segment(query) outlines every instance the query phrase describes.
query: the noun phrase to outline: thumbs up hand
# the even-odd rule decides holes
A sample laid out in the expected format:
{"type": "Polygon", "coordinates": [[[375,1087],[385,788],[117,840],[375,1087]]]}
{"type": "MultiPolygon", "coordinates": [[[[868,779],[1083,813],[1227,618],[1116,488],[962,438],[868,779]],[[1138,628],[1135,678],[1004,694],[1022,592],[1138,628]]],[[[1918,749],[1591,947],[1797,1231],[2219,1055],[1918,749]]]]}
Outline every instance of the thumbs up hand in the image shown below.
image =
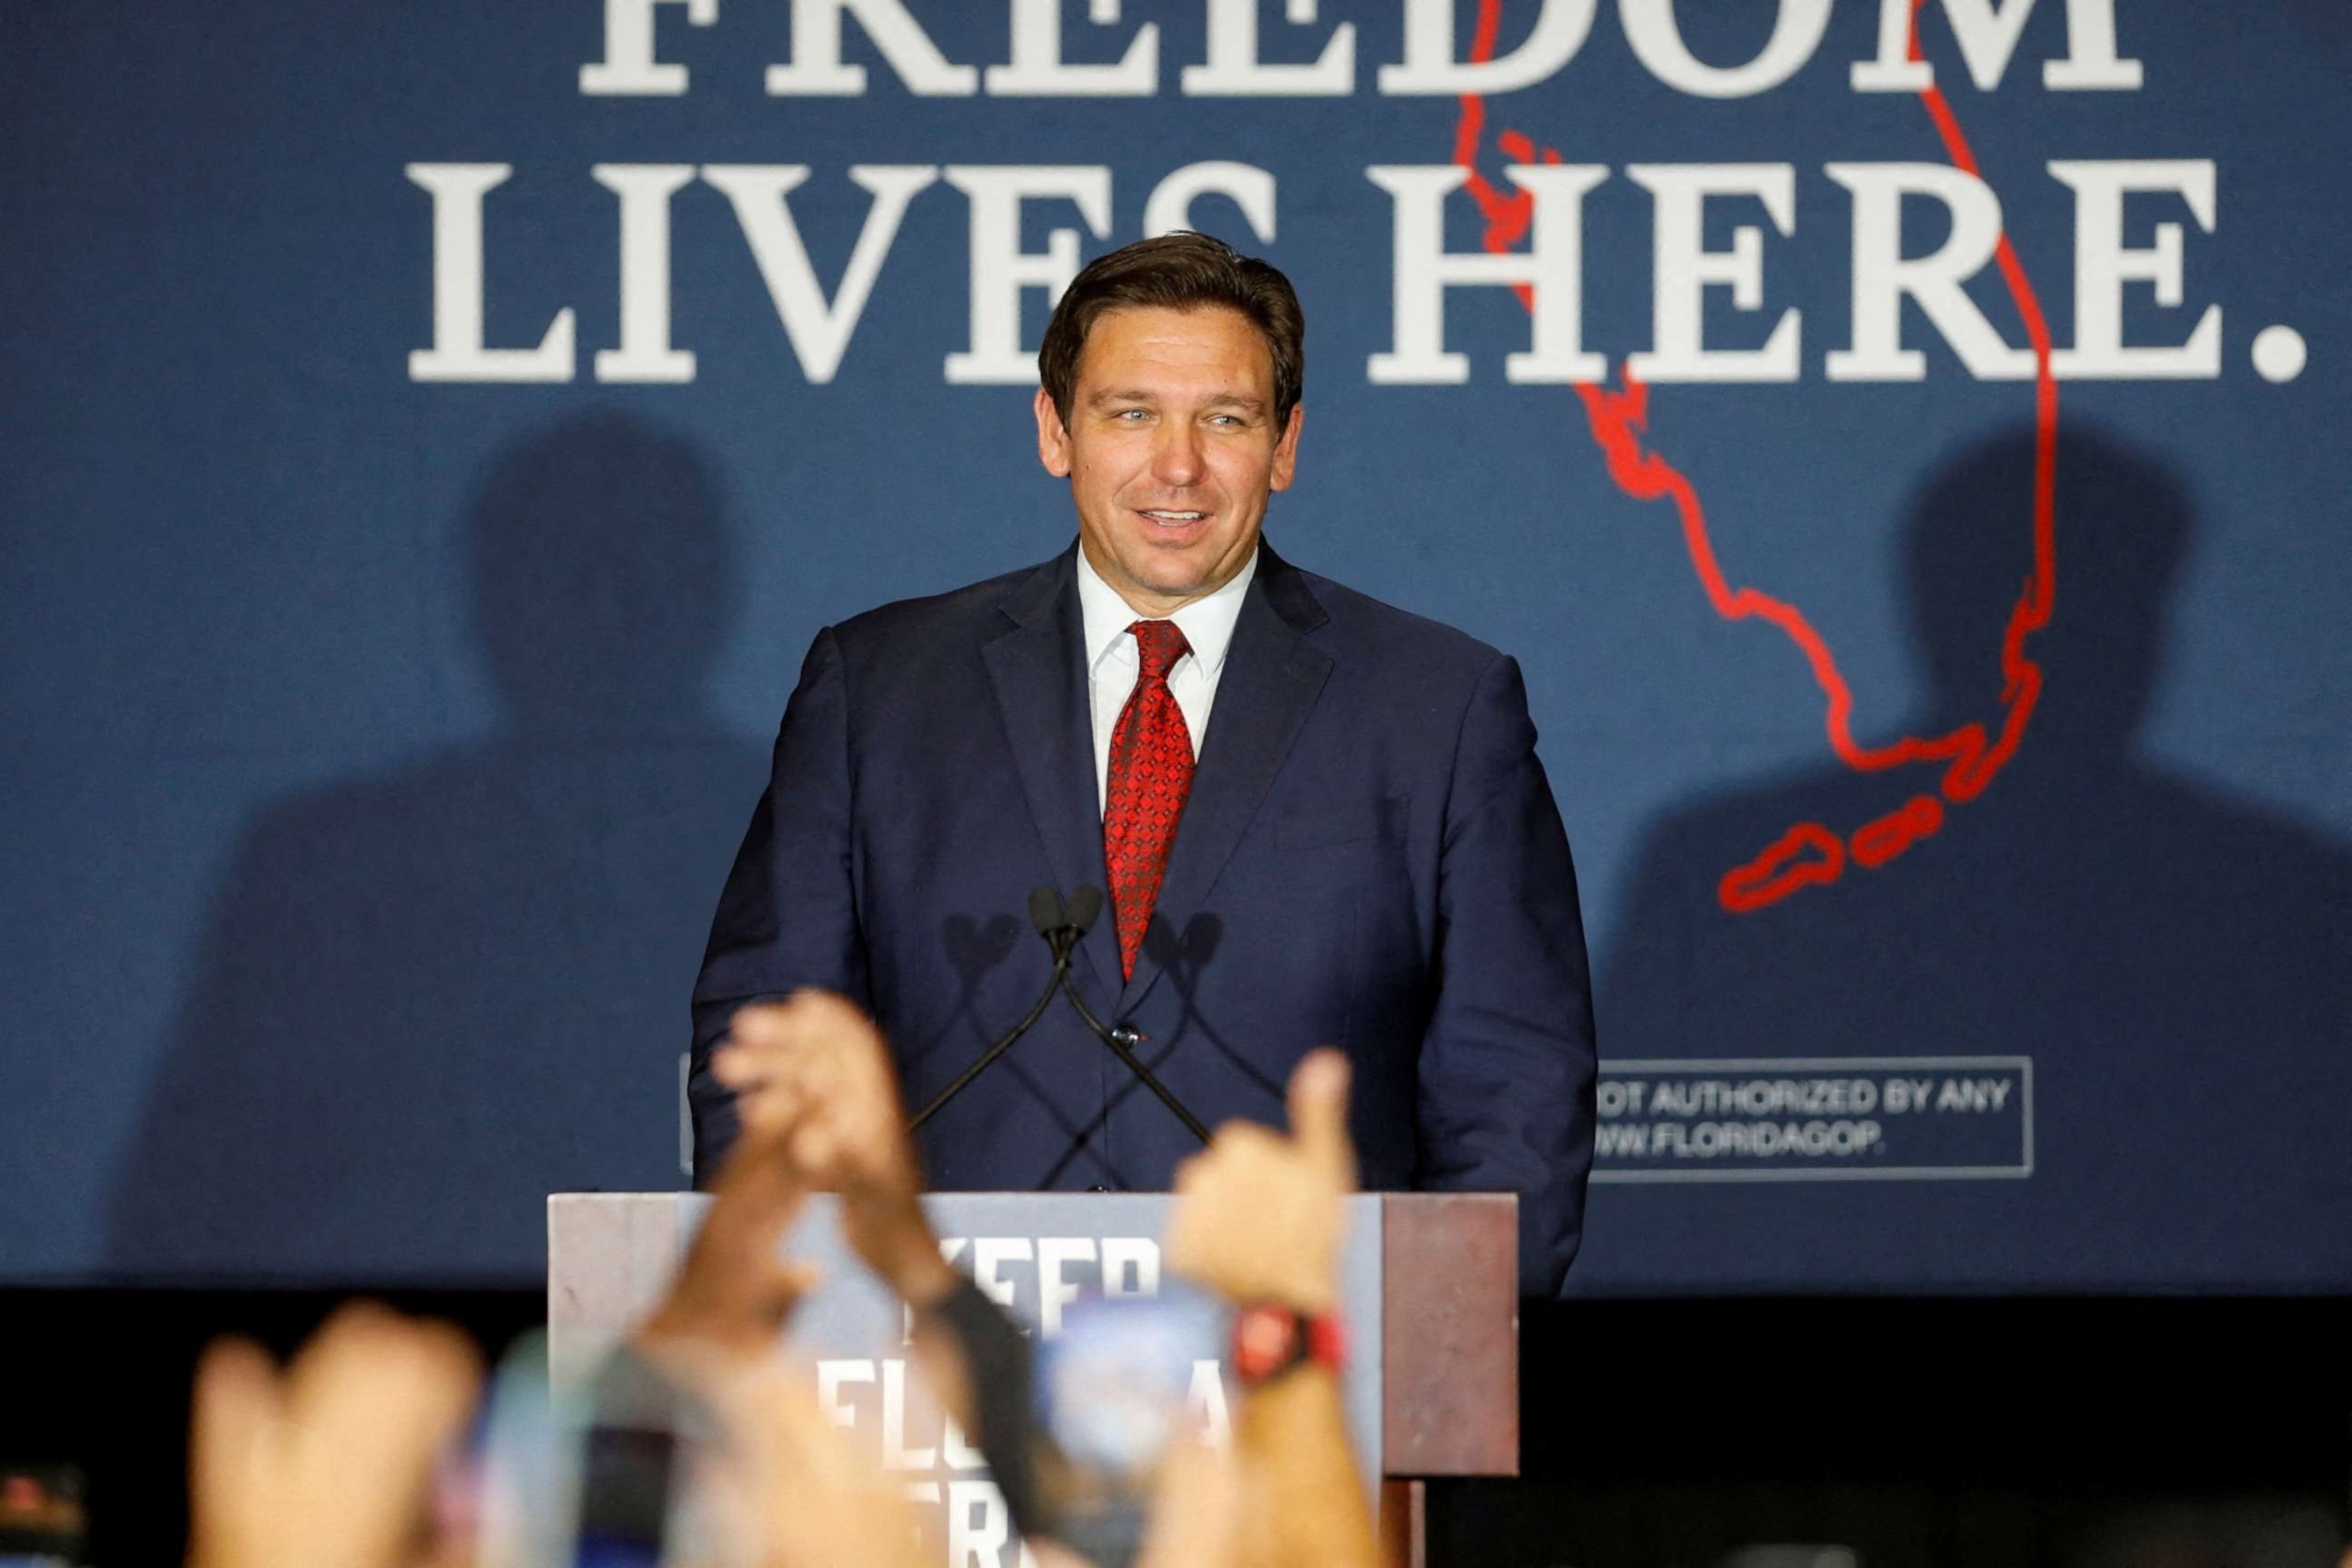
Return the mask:
{"type": "Polygon", "coordinates": [[[1312,1315],[1328,1312],[1337,1304],[1339,1256],[1345,1231],[1344,1198],[1355,1188],[1357,1171],[1347,1118],[1350,1069],[1345,1055],[1325,1047],[1305,1057],[1295,1071],[1288,1089],[1289,1136],[1242,1121],[1221,1126],[1209,1148],[1179,1166],[1173,1189],[1179,1201],[1165,1244],[1169,1266],[1235,1303],[1276,1302],[1312,1315]]]}

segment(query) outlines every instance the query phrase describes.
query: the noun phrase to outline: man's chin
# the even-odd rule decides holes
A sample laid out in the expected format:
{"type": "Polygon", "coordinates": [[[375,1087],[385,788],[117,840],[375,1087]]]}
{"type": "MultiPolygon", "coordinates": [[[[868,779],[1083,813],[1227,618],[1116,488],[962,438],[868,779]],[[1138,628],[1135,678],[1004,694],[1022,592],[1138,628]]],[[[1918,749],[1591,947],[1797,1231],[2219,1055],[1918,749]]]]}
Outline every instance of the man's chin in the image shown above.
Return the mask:
{"type": "Polygon", "coordinates": [[[1232,575],[1249,557],[1249,548],[1235,549],[1230,540],[1217,541],[1202,538],[1181,545],[1167,542],[1144,541],[1144,547],[1135,552],[1127,565],[1139,582],[1150,584],[1158,592],[1206,592],[1232,575]]]}
{"type": "Polygon", "coordinates": [[[1215,548],[1204,539],[1181,547],[1147,541],[1122,540],[1113,558],[1130,595],[1147,595],[1154,600],[1184,602],[1204,596],[1227,582],[1248,558],[1247,551],[1237,555],[1215,548]]]}
{"type": "Polygon", "coordinates": [[[1165,549],[1132,549],[1118,562],[1125,576],[1139,589],[1157,595],[1191,593],[1212,574],[1203,569],[1207,563],[1189,552],[1180,552],[1165,549]]]}

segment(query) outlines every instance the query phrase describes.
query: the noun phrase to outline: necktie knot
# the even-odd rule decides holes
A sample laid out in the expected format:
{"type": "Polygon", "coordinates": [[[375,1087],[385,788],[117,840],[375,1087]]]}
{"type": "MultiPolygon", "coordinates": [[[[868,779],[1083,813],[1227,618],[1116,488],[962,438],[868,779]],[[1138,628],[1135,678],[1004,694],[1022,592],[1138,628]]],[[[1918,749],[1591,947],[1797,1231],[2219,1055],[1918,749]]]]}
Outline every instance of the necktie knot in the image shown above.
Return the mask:
{"type": "Polygon", "coordinates": [[[1164,682],[1171,669],[1190,649],[1182,631],[1174,622],[1168,620],[1138,620],[1129,627],[1137,641],[1140,664],[1139,682],[1164,682]]]}

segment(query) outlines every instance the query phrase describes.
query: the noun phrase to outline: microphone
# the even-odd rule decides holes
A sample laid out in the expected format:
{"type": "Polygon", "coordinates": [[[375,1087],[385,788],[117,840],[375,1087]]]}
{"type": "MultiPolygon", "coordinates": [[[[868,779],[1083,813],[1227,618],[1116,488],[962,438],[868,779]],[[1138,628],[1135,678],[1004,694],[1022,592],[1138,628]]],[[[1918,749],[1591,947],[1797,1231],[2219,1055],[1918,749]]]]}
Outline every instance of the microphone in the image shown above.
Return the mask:
{"type": "Polygon", "coordinates": [[[1104,900],[1100,889],[1080,887],[1066,906],[1057,889],[1041,886],[1031,892],[1029,905],[1034,927],[1049,942],[1057,963],[1066,959],[1098,917],[1104,900]]]}
{"type": "Polygon", "coordinates": [[[1041,886],[1032,889],[1028,897],[1028,906],[1033,925],[1039,934],[1051,939],[1055,931],[1064,923],[1066,916],[1065,903],[1057,888],[1050,886],[1041,886]]]}
{"type": "Polygon", "coordinates": [[[1057,887],[1043,886],[1032,889],[1027,902],[1034,926],[1051,946],[1055,964],[1047,984],[1020,1022],[996,1041],[908,1121],[908,1131],[915,1132],[1034,1026],[1066,980],[1076,943],[1098,911],[1101,900],[1097,891],[1083,923],[1073,925],[1057,887]]]}

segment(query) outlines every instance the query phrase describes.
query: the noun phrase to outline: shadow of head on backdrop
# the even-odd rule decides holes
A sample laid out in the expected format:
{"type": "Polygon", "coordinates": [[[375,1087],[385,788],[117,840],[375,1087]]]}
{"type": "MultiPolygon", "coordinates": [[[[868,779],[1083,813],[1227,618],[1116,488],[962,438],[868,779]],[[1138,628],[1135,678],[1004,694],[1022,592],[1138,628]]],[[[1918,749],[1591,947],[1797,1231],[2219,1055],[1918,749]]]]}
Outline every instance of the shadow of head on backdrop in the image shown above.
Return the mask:
{"type": "MultiPolygon", "coordinates": [[[[2127,746],[2145,717],[2160,675],[2173,590],[2193,542],[2193,516],[2184,483],[2152,454],[2116,437],[2069,427],[2060,436],[2054,489],[2056,587],[2053,621],[2027,642],[2027,655],[2043,668],[2045,682],[2029,730],[2029,747],[2114,752],[2127,746]]],[[[2003,682],[2000,639],[2032,564],[2036,440],[2032,429],[2020,429],[1969,447],[1932,472],[1904,521],[1902,599],[1917,642],[1928,690],[1913,732],[1939,733],[1971,720],[1997,726],[2003,682]]]]}
{"type": "Polygon", "coordinates": [[[705,706],[703,686],[736,609],[736,586],[722,492],[705,458],[688,438],[625,416],[604,413],[570,420],[509,447],[494,460],[465,515],[463,544],[470,626],[511,728],[528,737],[551,732],[656,733],[687,721],[705,706]]]}
{"type": "MultiPolygon", "coordinates": [[[[2064,426],[2056,448],[2054,617],[2024,645],[2045,681],[2018,752],[1979,796],[1947,801],[1938,828],[1876,867],[1850,853],[1835,879],[1740,913],[1719,901],[1720,879],[1802,822],[1843,835],[1943,784],[1941,763],[1861,774],[1832,763],[1714,793],[1670,811],[1646,834],[1597,994],[1602,1058],[1751,1061],[2032,1058],[2031,1178],[1605,1186],[1596,1194],[1583,1265],[1616,1284],[1674,1288],[2299,1288],[2352,1278],[2352,1173],[2332,1110],[2352,1098],[2352,1054],[2343,1047],[2352,981],[2339,932],[2352,928],[2352,855],[2322,834],[2145,753],[2139,742],[2172,654],[2169,608],[2200,528],[2187,489],[2166,462],[2120,436],[2064,426]]],[[[2032,561],[2034,436],[2022,428],[1969,445],[1929,472],[1903,519],[1900,581],[1927,679],[1906,731],[1925,737],[2003,715],[2002,636],[2032,561]]],[[[2218,773],[2242,718],[2202,696],[2190,709],[2218,773]]],[[[1894,1173],[1903,1160],[1891,1140],[1872,1156],[1894,1173]]]]}
{"type": "MultiPolygon", "coordinates": [[[[448,535],[449,577],[424,587],[471,623],[499,715],[492,732],[380,773],[330,781],[269,805],[247,828],[213,904],[185,995],[113,1195],[109,1267],[123,1277],[528,1281],[543,1267],[543,1197],[550,1191],[677,1185],[678,1076],[689,993],[715,898],[764,771],[764,752],[710,720],[703,687],[732,621],[736,572],[722,482],[692,440],[631,416],[605,412],[556,422],[495,452],[448,535]]],[[[424,657],[423,647],[383,649],[387,667],[424,657]]]]}

